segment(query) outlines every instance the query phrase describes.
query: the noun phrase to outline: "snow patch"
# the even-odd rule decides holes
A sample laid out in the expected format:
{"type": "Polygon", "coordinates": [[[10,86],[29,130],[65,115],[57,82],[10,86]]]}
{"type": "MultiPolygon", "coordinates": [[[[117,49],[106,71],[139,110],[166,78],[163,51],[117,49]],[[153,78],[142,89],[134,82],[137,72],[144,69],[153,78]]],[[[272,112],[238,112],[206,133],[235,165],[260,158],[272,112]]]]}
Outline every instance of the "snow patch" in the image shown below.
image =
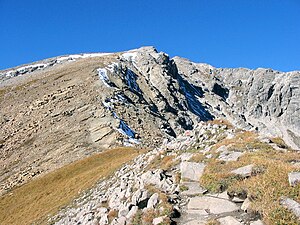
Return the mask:
{"type": "Polygon", "coordinates": [[[106,86],[110,88],[111,88],[113,87],[109,84],[110,82],[110,81],[107,75],[107,70],[103,68],[99,68],[98,70],[97,68],[98,75],[100,79],[104,84],[106,86]]]}
{"type": "Polygon", "coordinates": [[[122,56],[124,59],[130,62],[134,62],[137,55],[137,52],[125,52],[127,53],[123,53],[122,56]]]}
{"type": "Polygon", "coordinates": [[[76,54],[72,55],[64,56],[57,58],[57,62],[59,63],[65,61],[76,61],[74,60],[82,58],[99,57],[113,54],[114,53],[86,53],[84,54],[76,54]]]}

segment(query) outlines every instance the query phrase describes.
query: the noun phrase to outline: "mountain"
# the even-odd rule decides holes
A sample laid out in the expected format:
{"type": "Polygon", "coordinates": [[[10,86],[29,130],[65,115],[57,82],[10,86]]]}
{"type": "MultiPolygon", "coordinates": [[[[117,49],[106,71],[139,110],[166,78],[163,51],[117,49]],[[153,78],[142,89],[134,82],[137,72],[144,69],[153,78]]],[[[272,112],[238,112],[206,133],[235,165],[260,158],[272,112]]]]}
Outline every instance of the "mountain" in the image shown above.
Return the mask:
{"type": "MultiPolygon", "coordinates": [[[[91,53],[56,57],[10,69],[0,71],[0,99],[1,103],[0,118],[1,129],[0,134],[1,169],[0,178],[0,193],[5,196],[13,189],[40,177],[88,156],[114,148],[123,146],[150,150],[140,155],[133,164],[136,170],[131,180],[137,182],[136,176],[154,163],[146,157],[153,160],[157,155],[177,154],[173,157],[182,161],[179,169],[183,175],[188,170],[203,170],[201,163],[194,166],[182,158],[182,153],[190,154],[193,149],[205,154],[210,150],[216,151],[223,139],[232,139],[236,141],[221,145],[229,148],[238,144],[240,149],[254,150],[253,145],[246,147],[236,137],[244,141],[249,140],[252,145],[264,143],[264,147],[269,148],[296,150],[300,150],[300,71],[284,73],[270,69],[216,68],[204,63],[195,63],[180,57],[171,58],[165,53],[159,52],[153,47],[143,47],[138,49],[117,53],[91,53]],[[170,153],[162,154],[162,150],[170,153]]],[[[142,186],[166,182],[164,192],[171,193],[177,191],[174,179],[167,172],[156,167],[153,173],[144,176],[142,186]]],[[[143,208],[137,200],[146,200],[150,205],[148,196],[144,199],[141,195],[149,195],[149,191],[144,193],[142,189],[135,202],[124,214],[120,213],[122,209],[118,206],[119,219],[137,205],[137,210],[143,208]]],[[[238,159],[242,154],[222,149],[215,157],[232,157],[238,159]]],[[[105,185],[117,188],[122,184],[113,179],[106,181],[105,185]]],[[[114,209],[122,202],[109,203],[105,210],[114,209]]],[[[69,223],[65,218],[61,224],[76,223],[71,218],[73,214],[69,212],[69,223]]],[[[126,166],[115,179],[131,171],[126,166]]],[[[175,211],[180,211],[180,201],[174,200],[178,206],[175,211]]],[[[92,193],[91,196],[99,196],[99,190],[92,193]]],[[[195,181],[192,175],[187,175],[188,179],[195,181]]],[[[114,190],[109,189],[111,196],[114,190]]]]}

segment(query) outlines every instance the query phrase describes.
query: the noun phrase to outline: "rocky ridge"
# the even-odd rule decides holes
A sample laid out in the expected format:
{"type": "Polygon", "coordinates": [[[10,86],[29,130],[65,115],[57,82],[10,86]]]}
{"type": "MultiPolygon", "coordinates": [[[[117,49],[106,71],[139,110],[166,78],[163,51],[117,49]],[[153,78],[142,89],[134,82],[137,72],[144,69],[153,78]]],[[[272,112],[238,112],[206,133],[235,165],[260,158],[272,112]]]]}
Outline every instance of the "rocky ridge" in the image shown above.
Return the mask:
{"type": "MultiPolygon", "coordinates": [[[[267,69],[248,70],[243,68],[233,69],[215,68],[207,64],[197,63],[178,57],[170,58],[166,53],[158,52],[154,47],[144,47],[139,49],[113,54],[102,53],[73,55],[53,58],[32,64],[0,72],[0,98],[1,102],[0,123],[2,127],[0,135],[1,165],[4,169],[0,172],[1,194],[5,193],[13,188],[88,155],[116,146],[131,146],[150,149],[148,153],[140,156],[131,164],[125,165],[111,177],[103,181],[80,198],[74,201],[75,207],[69,206],[49,220],[61,224],[138,224],[146,220],[151,224],[169,223],[194,224],[204,224],[214,219],[223,224],[258,224],[260,215],[248,213],[246,203],[250,201],[246,196],[235,196],[230,193],[214,194],[208,192],[199,181],[206,168],[206,160],[211,159],[227,163],[238,161],[247,152],[256,152],[255,147],[251,146],[242,151],[230,145],[218,146],[219,141],[239,138],[238,133],[250,131],[260,136],[261,143],[268,139],[266,145],[279,151],[288,151],[265,137],[281,137],[293,149],[298,150],[300,146],[300,118],[299,89],[300,71],[284,73],[267,69]],[[192,160],[200,154],[206,155],[200,160],[192,160]],[[221,124],[209,122],[222,120],[221,124]],[[166,162],[163,167],[160,161],[166,162]],[[223,207],[229,210],[224,212],[223,207]]],[[[230,172],[246,180],[252,175],[255,165],[249,164],[230,172]]]]}

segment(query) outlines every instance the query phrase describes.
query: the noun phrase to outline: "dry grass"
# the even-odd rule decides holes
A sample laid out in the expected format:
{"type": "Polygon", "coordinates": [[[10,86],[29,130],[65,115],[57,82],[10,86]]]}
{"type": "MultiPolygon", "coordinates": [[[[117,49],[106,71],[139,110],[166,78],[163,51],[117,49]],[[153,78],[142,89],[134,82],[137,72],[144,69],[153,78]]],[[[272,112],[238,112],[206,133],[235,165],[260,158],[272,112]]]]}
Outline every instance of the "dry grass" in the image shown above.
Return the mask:
{"type": "Polygon", "coordinates": [[[210,124],[224,125],[228,127],[227,128],[231,129],[235,127],[227,120],[225,119],[217,119],[215,120],[209,121],[210,124]]]}
{"type": "Polygon", "coordinates": [[[40,224],[49,215],[53,214],[63,206],[69,203],[83,191],[90,188],[100,179],[110,175],[124,163],[132,159],[139,154],[139,151],[131,148],[120,148],[116,149],[108,150],[102,153],[94,155],[66,166],[35,180],[16,189],[5,195],[0,198],[0,224],[31,224],[34,222],[40,224]]]}
{"type": "Polygon", "coordinates": [[[110,210],[108,214],[108,218],[109,222],[112,222],[114,218],[115,219],[118,215],[118,211],[114,209],[113,209],[111,210],[110,210]]]}
{"type": "Polygon", "coordinates": [[[220,222],[215,219],[210,219],[212,220],[207,221],[206,225],[220,225],[220,222]]]}
{"type": "Polygon", "coordinates": [[[191,162],[196,162],[198,163],[202,162],[207,161],[207,159],[203,153],[196,153],[188,160],[191,162]]]}
{"type": "Polygon", "coordinates": [[[271,141],[277,145],[277,146],[281,148],[287,149],[290,147],[287,145],[286,144],[283,140],[282,138],[278,137],[273,137],[275,138],[271,138],[271,141]]]}
{"type": "Polygon", "coordinates": [[[146,170],[157,169],[168,170],[175,166],[175,165],[179,163],[179,161],[177,160],[175,160],[175,156],[173,155],[165,156],[162,154],[160,154],[154,158],[151,163],[146,169],[146,170]]]}
{"type": "MultiPolygon", "coordinates": [[[[293,151],[278,151],[269,147],[263,148],[266,144],[257,142],[251,134],[247,138],[252,144],[255,143],[259,147],[257,151],[246,153],[235,162],[222,162],[212,158],[208,163],[200,182],[206,188],[213,192],[220,192],[226,189],[230,195],[247,196],[252,200],[251,206],[253,211],[260,214],[266,224],[298,224],[299,222],[292,213],[291,213],[279,205],[279,200],[281,196],[287,196],[297,201],[300,201],[300,185],[295,187],[291,187],[288,182],[288,173],[297,170],[290,162],[300,160],[300,153],[293,151]],[[256,165],[254,166],[252,177],[247,179],[243,179],[229,172],[232,170],[250,164],[256,165]]],[[[245,141],[244,145],[250,144],[245,141]]]]}

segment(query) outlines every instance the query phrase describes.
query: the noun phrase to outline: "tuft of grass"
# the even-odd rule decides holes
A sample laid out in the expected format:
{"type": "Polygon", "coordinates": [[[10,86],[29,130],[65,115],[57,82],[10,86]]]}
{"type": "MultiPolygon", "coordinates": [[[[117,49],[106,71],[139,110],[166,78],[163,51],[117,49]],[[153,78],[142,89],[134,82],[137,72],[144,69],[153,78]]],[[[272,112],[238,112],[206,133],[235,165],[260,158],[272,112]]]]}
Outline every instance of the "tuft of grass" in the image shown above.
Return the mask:
{"type": "Polygon", "coordinates": [[[224,125],[228,128],[231,129],[235,127],[227,120],[225,119],[214,119],[216,120],[209,121],[209,123],[214,124],[220,125],[224,125]]]}
{"type": "Polygon", "coordinates": [[[115,219],[118,215],[118,211],[114,209],[113,209],[111,210],[110,210],[108,214],[108,218],[109,222],[112,222],[114,218],[115,219]]]}
{"type": "Polygon", "coordinates": [[[175,160],[175,156],[173,155],[164,156],[163,154],[160,154],[154,158],[149,166],[146,168],[147,170],[154,169],[170,170],[172,168],[177,164],[179,163],[179,160],[175,160]]]}
{"type": "Polygon", "coordinates": [[[99,154],[96,154],[82,160],[73,163],[47,174],[13,190],[0,198],[0,224],[25,224],[40,223],[46,220],[48,216],[53,214],[70,202],[82,192],[90,188],[100,179],[110,175],[125,162],[127,162],[135,157],[140,153],[138,150],[131,148],[115,148],[99,154]]]}
{"type": "Polygon", "coordinates": [[[181,192],[189,190],[189,188],[185,185],[180,185],[180,190],[181,192]]]}
{"type": "Polygon", "coordinates": [[[211,220],[207,221],[206,225],[220,225],[220,222],[215,219],[209,219],[211,220]]]}
{"type": "Polygon", "coordinates": [[[198,163],[206,161],[207,159],[203,153],[197,153],[193,155],[189,160],[191,162],[196,162],[198,163]]]}
{"type": "Polygon", "coordinates": [[[279,147],[284,149],[288,149],[289,147],[284,141],[283,139],[279,137],[274,137],[276,138],[271,138],[272,143],[274,143],[279,147]]]}

